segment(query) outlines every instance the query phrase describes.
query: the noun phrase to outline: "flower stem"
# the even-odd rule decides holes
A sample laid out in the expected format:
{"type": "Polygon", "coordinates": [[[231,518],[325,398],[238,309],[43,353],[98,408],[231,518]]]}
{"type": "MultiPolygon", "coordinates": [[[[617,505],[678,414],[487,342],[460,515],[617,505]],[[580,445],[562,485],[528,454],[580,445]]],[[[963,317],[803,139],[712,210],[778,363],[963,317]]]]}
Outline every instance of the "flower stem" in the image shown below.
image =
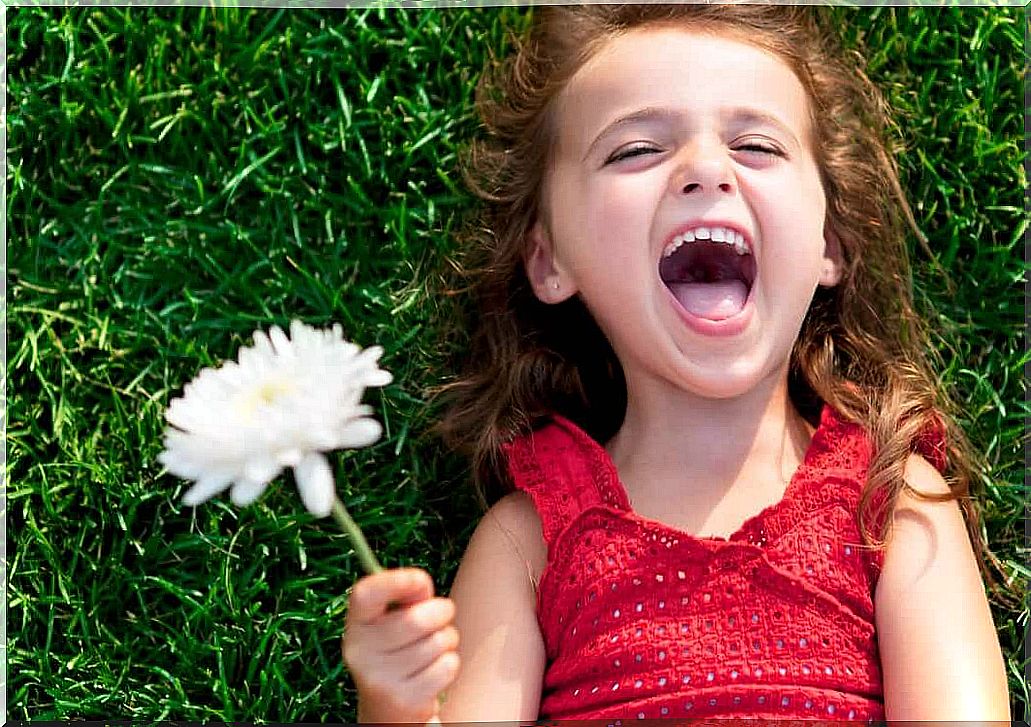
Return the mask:
{"type": "MultiPolygon", "coordinates": [[[[372,574],[380,572],[384,569],[379,563],[364,537],[362,531],[350,516],[345,507],[338,497],[334,497],[331,513],[344,532],[349,536],[353,547],[367,574],[372,574]]],[[[447,698],[446,693],[442,691],[437,695],[438,705],[443,707],[447,698]]],[[[399,607],[391,602],[387,607],[393,609],[399,607]]]]}
{"type": "Polygon", "coordinates": [[[349,537],[356,554],[367,574],[380,573],[383,569],[364,537],[362,531],[350,516],[343,504],[338,497],[334,497],[331,513],[341,528],[349,537]]]}

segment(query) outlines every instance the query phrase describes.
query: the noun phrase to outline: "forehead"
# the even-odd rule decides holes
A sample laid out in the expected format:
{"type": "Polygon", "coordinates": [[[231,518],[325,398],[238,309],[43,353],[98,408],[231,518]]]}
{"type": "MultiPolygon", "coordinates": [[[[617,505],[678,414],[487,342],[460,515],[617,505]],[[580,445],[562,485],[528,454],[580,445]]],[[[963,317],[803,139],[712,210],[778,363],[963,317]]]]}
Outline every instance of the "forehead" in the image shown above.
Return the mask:
{"type": "Polygon", "coordinates": [[[669,27],[654,27],[634,30],[608,41],[570,80],[559,96],[556,106],[560,145],[582,145],[610,121],[642,108],[665,108],[687,114],[712,111],[729,113],[745,109],[771,115],[793,130],[799,139],[809,138],[809,101],[804,88],[792,69],[780,58],[754,45],[727,36],[669,27]]]}

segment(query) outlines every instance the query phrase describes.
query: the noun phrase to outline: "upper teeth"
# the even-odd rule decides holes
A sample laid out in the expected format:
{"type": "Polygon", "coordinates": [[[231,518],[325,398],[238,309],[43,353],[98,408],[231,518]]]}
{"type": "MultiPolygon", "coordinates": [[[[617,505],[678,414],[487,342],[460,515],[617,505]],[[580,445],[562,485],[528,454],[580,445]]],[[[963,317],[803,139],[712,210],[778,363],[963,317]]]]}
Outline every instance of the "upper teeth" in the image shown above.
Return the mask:
{"type": "Polygon", "coordinates": [[[708,227],[700,226],[675,236],[663,251],[663,257],[669,257],[682,245],[686,242],[692,242],[696,240],[710,240],[714,242],[723,242],[733,247],[737,254],[742,255],[748,254],[749,250],[744,241],[744,236],[740,232],[724,227],[708,227]]]}

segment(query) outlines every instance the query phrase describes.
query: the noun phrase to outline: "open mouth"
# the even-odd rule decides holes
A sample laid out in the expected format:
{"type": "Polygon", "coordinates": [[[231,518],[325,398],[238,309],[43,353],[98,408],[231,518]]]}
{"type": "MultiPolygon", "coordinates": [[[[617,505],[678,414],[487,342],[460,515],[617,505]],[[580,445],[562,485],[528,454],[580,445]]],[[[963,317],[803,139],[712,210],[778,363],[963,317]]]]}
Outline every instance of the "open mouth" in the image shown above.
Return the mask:
{"type": "Polygon", "coordinates": [[[740,243],[698,239],[685,241],[670,252],[668,247],[659,264],[660,278],[683,308],[696,317],[714,321],[721,321],[739,314],[744,308],[756,276],[756,263],[751,251],[740,243]]]}

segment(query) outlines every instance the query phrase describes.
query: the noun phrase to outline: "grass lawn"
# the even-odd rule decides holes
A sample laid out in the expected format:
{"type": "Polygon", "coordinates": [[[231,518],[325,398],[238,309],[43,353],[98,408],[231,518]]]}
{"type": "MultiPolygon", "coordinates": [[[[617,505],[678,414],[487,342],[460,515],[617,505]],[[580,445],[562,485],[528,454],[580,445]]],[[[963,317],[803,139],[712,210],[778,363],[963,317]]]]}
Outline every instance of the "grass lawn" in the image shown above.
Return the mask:
{"type": "MultiPolygon", "coordinates": [[[[370,10],[28,7],[8,10],[7,327],[8,718],[285,722],[354,721],[355,696],[338,651],[349,586],[361,573],[345,539],[330,521],[308,517],[285,476],[256,505],[237,511],[224,497],[194,510],[177,502],[189,483],[159,473],[163,410],[200,369],[232,357],[254,330],[298,318],[318,327],[339,321],[352,341],[382,345],[395,383],[368,394],[387,432],[375,447],[333,455],[340,494],[385,564],[424,566],[446,592],[477,513],[462,463],[424,433],[437,414],[427,390],[445,379],[466,343],[465,332],[453,325],[456,305],[430,292],[469,205],[455,162],[477,127],[471,102],[474,81],[490,51],[504,49],[503,21],[522,22],[526,9],[370,10]]],[[[944,382],[966,406],[964,424],[991,464],[983,479],[987,535],[1012,580],[1027,583],[1023,529],[1025,386],[1022,99],[1024,15],[1020,8],[839,10],[848,40],[869,45],[871,75],[884,85],[898,111],[903,179],[934,257],[914,245],[918,296],[932,315],[944,382]]],[[[1010,673],[1013,718],[1029,718],[1024,653],[1028,611],[994,606],[1010,673]]]]}

